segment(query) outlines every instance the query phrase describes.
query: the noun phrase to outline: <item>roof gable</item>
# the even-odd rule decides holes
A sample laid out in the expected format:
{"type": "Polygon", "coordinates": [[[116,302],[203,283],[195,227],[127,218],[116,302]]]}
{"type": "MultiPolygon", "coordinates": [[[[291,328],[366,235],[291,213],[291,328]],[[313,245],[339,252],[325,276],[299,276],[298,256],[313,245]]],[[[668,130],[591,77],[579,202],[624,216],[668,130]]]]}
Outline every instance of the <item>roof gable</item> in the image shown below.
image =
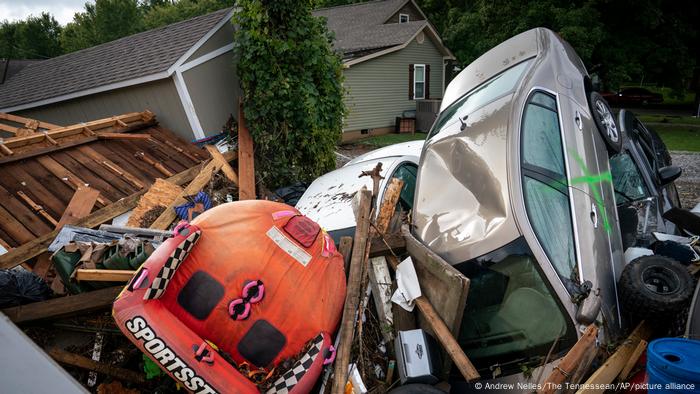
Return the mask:
{"type": "Polygon", "coordinates": [[[6,109],[24,104],[36,102],[117,83],[164,73],[227,15],[232,10],[229,8],[159,28],[136,34],[103,44],[39,62],[27,66],[0,87],[0,109],[6,109]]]}
{"type": "Polygon", "coordinates": [[[341,52],[346,63],[356,63],[360,59],[364,59],[371,55],[390,48],[400,49],[404,46],[420,32],[427,28],[431,35],[436,38],[436,43],[447,56],[451,56],[449,50],[445,48],[434,29],[427,20],[424,14],[413,0],[380,0],[319,9],[312,13],[316,16],[326,18],[328,28],[335,33],[334,49],[341,52]],[[399,23],[399,14],[409,14],[409,23],[399,23]]]}

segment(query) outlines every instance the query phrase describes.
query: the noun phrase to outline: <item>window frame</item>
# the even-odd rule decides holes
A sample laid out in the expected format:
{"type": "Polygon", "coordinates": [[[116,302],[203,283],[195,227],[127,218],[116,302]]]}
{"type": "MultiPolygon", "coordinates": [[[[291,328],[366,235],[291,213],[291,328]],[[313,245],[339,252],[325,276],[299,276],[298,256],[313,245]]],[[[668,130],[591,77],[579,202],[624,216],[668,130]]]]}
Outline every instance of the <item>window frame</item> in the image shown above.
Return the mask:
{"type": "Polygon", "coordinates": [[[532,87],[521,109],[520,123],[518,133],[518,148],[520,175],[519,179],[522,198],[522,204],[528,225],[540,249],[546,258],[547,262],[567,293],[571,292],[570,286],[566,284],[550,258],[531,222],[525,201],[524,177],[529,177],[541,182],[543,178],[548,180],[553,191],[564,194],[568,201],[572,236],[573,242],[575,262],[574,267],[579,283],[583,283],[581,260],[581,253],[578,247],[579,243],[578,225],[574,206],[573,193],[569,190],[570,168],[568,157],[566,153],[566,140],[563,125],[559,95],[555,92],[542,87],[532,87]],[[548,176],[546,170],[536,166],[524,163],[523,144],[523,128],[527,109],[533,98],[538,93],[547,95],[554,99],[556,107],[555,113],[561,141],[562,157],[564,161],[564,174],[566,185],[557,180],[548,176]],[[551,185],[557,183],[557,187],[551,185]]]}
{"type": "Polygon", "coordinates": [[[426,64],[414,64],[413,71],[413,99],[416,100],[421,99],[425,99],[426,73],[426,64]],[[422,83],[423,85],[422,95],[420,97],[415,93],[417,92],[416,87],[418,83],[422,83]],[[421,81],[418,81],[416,77],[418,68],[422,68],[423,72],[423,77],[421,81]]]}
{"type": "Polygon", "coordinates": [[[406,23],[410,22],[410,16],[409,14],[401,13],[399,15],[399,24],[406,23]],[[405,21],[402,21],[402,18],[405,17],[405,21]]]}

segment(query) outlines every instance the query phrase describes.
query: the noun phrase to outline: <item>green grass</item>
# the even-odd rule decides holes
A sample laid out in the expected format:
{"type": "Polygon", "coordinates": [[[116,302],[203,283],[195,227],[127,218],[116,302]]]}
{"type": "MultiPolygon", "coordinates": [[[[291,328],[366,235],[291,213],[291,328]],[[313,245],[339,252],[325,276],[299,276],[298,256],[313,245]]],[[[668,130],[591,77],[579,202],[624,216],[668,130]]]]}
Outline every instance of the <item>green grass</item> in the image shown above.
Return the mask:
{"type": "Polygon", "coordinates": [[[653,128],[660,136],[670,151],[687,151],[700,152],[700,127],[692,127],[669,125],[655,125],[653,128]]]}
{"type": "Polygon", "coordinates": [[[351,142],[352,144],[357,145],[365,145],[370,146],[374,148],[379,148],[399,143],[417,140],[423,140],[427,137],[427,133],[421,133],[417,132],[414,134],[407,133],[401,134],[388,134],[371,137],[364,139],[351,142]]]}
{"type": "Polygon", "coordinates": [[[657,115],[637,115],[638,119],[645,123],[658,123],[681,124],[689,124],[700,125],[700,118],[689,116],[665,115],[657,115]]]}

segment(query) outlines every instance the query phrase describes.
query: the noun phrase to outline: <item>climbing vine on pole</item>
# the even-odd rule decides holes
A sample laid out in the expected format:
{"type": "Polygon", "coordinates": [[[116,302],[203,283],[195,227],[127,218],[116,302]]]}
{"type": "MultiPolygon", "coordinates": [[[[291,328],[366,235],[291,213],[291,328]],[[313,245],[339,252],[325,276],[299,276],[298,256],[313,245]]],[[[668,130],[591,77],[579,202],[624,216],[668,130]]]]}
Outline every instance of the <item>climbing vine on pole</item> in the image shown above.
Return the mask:
{"type": "Polygon", "coordinates": [[[255,143],[256,169],[258,178],[271,189],[298,181],[309,181],[334,168],[335,164],[334,148],[340,139],[345,108],[343,103],[342,60],[331,48],[332,38],[323,19],[311,16],[312,2],[302,0],[239,0],[233,20],[236,30],[234,39],[237,70],[242,86],[246,121],[255,143]]]}

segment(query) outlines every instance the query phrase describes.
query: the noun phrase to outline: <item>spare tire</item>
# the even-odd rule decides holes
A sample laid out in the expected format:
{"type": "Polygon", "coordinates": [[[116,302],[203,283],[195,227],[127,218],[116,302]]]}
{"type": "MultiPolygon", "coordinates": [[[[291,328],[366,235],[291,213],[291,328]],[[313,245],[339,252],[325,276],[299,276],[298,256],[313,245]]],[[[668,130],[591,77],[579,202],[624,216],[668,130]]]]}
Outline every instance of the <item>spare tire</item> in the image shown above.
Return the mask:
{"type": "Polygon", "coordinates": [[[622,141],[623,135],[615,120],[611,109],[606,100],[597,92],[592,92],[589,97],[589,103],[593,118],[598,130],[608,147],[610,152],[615,153],[620,152],[622,148],[622,141]]]}
{"type": "Polygon", "coordinates": [[[687,305],[693,294],[693,279],[684,266],[672,259],[657,255],[650,255],[637,258],[629,263],[622,272],[618,287],[620,292],[622,308],[636,318],[668,317],[679,312],[687,305]]]}

